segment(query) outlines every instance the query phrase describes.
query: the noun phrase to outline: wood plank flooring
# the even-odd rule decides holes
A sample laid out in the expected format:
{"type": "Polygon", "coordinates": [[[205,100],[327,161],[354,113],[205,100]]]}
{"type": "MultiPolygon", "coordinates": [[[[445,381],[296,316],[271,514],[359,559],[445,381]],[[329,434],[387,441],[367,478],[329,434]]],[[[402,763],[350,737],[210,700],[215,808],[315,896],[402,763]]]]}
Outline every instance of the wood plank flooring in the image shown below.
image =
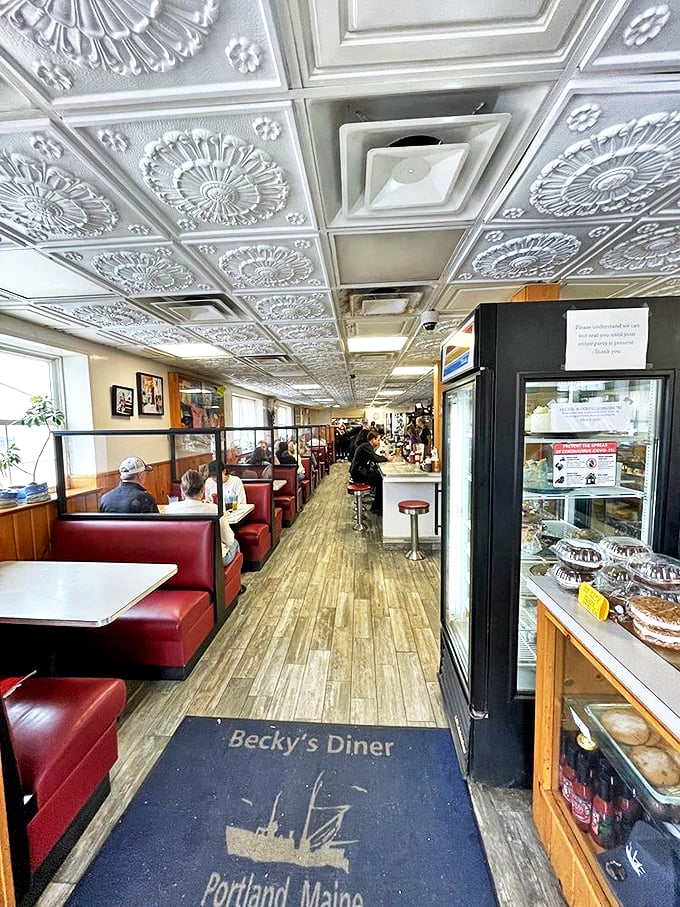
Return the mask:
{"type": "MultiPolygon", "coordinates": [[[[379,519],[369,514],[365,534],[351,531],[351,501],[345,490],[347,463],[337,463],[323,481],[260,573],[244,573],[247,592],[186,682],[131,682],[119,735],[120,757],[112,773],[112,793],[39,901],[37,907],[61,907],[185,715],[409,726],[448,727],[437,680],[439,652],[439,557],[436,553],[417,563],[404,559],[402,550],[382,550],[379,519]]],[[[501,907],[563,907],[564,902],[531,820],[529,792],[495,790],[471,783],[471,794],[501,907]]]]}

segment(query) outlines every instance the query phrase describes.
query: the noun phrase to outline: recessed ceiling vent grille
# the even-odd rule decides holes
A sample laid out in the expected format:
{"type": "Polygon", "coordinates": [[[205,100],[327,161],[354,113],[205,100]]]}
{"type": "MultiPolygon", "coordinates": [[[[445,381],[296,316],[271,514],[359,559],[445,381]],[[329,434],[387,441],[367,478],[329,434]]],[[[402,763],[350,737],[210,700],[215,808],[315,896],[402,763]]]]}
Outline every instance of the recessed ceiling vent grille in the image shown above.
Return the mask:
{"type": "Polygon", "coordinates": [[[243,357],[244,361],[253,366],[264,369],[268,369],[272,367],[277,367],[283,365],[288,365],[292,364],[292,360],[288,357],[284,355],[264,355],[262,356],[253,356],[243,357]]]}
{"type": "Polygon", "coordinates": [[[170,313],[181,322],[222,324],[226,322],[232,323],[246,321],[250,318],[240,306],[224,294],[214,294],[212,295],[156,298],[143,301],[153,306],[161,308],[165,314],[170,313]]]}

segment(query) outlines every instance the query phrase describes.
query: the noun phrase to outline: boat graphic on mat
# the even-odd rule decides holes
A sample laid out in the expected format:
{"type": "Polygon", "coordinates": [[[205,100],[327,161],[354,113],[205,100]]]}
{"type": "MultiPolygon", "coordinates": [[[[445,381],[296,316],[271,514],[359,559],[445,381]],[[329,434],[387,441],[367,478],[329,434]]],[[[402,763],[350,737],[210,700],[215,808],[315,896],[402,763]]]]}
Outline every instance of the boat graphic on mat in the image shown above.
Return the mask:
{"type": "Polygon", "coordinates": [[[298,839],[292,829],[286,835],[280,832],[280,826],[276,818],[279,802],[283,792],[279,791],[275,798],[267,825],[258,827],[255,831],[234,826],[226,826],[226,846],[229,854],[248,858],[258,862],[284,862],[306,867],[330,866],[349,872],[349,862],[342,847],[357,842],[336,840],[345,816],[351,805],[317,806],[316,801],[322,786],[322,771],[316,779],[310,796],[304,825],[298,839]]]}

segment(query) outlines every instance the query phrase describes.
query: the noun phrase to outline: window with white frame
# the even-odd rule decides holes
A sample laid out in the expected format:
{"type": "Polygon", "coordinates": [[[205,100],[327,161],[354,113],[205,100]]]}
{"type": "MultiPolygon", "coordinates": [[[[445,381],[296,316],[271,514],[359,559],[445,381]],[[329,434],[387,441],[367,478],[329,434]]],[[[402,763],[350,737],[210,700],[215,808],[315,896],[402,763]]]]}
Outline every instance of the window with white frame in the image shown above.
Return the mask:
{"type": "Polygon", "coordinates": [[[293,407],[285,405],[278,405],[276,409],[276,426],[290,426],[294,424],[293,417],[294,419],[293,407]]]}
{"type": "Polygon", "coordinates": [[[266,425],[266,420],[262,400],[258,398],[245,397],[232,394],[232,422],[234,427],[233,438],[233,443],[239,453],[252,449],[253,445],[252,432],[239,432],[238,427],[254,427],[266,425]]]}
{"type": "Polygon", "coordinates": [[[47,427],[39,426],[30,427],[21,424],[21,420],[29,407],[33,396],[48,397],[55,407],[63,409],[61,398],[61,360],[56,356],[16,350],[0,346],[0,468],[0,485],[5,487],[26,485],[34,480],[38,482],[47,482],[51,488],[56,483],[54,451],[47,427]]]}

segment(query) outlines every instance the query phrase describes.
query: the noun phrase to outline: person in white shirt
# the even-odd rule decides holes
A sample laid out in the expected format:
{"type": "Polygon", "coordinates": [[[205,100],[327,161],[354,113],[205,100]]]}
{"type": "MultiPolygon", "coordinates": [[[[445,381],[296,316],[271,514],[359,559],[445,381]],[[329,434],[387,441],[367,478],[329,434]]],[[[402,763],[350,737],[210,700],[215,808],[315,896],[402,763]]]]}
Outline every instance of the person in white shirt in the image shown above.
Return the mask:
{"type": "MultiPolygon", "coordinates": [[[[246,495],[243,483],[241,479],[238,475],[230,475],[229,470],[229,466],[224,464],[222,474],[222,485],[224,500],[237,498],[239,505],[245,505],[247,501],[246,495]]],[[[212,460],[208,467],[208,477],[205,484],[205,500],[209,502],[213,502],[213,495],[217,495],[217,483],[216,479],[218,467],[217,460],[212,460]]]]}
{"type": "MultiPolygon", "coordinates": [[[[216,515],[218,511],[217,505],[211,502],[209,503],[204,500],[205,483],[203,478],[197,470],[188,470],[181,476],[181,486],[184,499],[171,503],[166,508],[165,513],[181,515],[204,514],[216,515]]],[[[223,561],[224,565],[229,564],[240,549],[225,513],[219,519],[223,561]]]]}

